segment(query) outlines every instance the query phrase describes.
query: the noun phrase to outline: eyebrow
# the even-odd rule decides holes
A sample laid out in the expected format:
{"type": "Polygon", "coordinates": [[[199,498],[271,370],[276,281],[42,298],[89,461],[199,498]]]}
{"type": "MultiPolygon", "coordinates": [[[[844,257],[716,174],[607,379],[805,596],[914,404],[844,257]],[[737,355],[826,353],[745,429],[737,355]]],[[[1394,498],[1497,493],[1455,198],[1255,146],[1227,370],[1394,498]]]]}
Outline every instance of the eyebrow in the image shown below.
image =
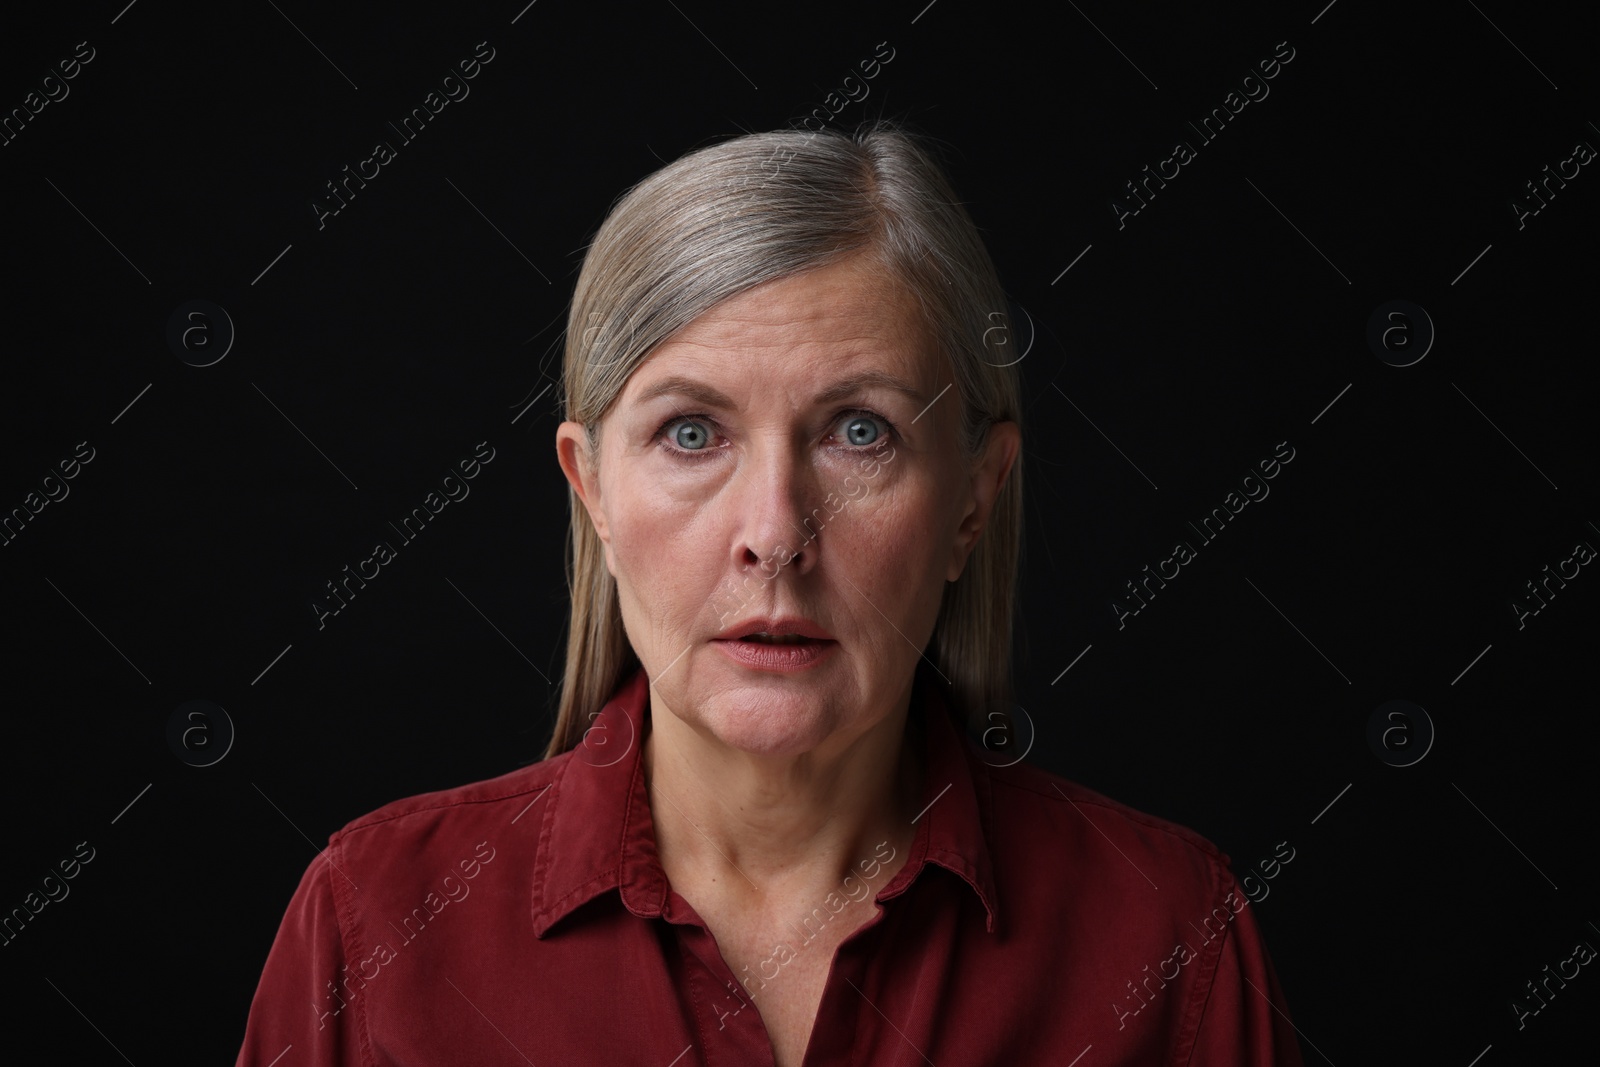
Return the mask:
{"type": "MultiPolygon", "coordinates": [[[[837,382],[814,396],[814,403],[825,405],[839,401],[873,388],[881,388],[900,393],[921,404],[925,399],[921,391],[898,377],[883,371],[870,370],[856,373],[837,382]]],[[[730,398],[712,386],[688,377],[675,375],[664,378],[643,390],[635,401],[641,404],[665,395],[678,395],[704,406],[729,410],[737,407],[730,398]]]]}

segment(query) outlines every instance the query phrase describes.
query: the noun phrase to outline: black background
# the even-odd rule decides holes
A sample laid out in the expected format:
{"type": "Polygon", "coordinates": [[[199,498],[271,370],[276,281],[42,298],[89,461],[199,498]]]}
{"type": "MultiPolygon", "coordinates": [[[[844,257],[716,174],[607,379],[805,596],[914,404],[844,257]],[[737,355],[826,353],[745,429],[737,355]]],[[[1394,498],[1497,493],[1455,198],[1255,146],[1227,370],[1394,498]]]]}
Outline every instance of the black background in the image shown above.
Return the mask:
{"type": "Polygon", "coordinates": [[[82,440],[95,457],[0,553],[5,618],[5,913],[86,840],[96,858],[0,952],[7,1047],[40,1032],[67,1063],[231,1062],[265,954],[297,879],[332,830],[391,799],[504,773],[542,751],[563,649],[565,486],[554,459],[561,326],[583,248],[617,194],[665,161],[730,134],[796,122],[886,41],[894,56],[832,125],[888,114],[933,136],[1034,336],[1024,346],[1027,529],[1016,676],[1039,764],[1207,835],[1246,869],[1284,840],[1296,851],[1257,906],[1309,1063],[1531,1063],[1590,1058],[1600,982],[1587,968],[1519,1030],[1511,1001],[1582,939],[1600,946],[1594,856],[1594,568],[1586,567],[1520,627],[1512,601],[1583,541],[1597,545],[1591,267],[1600,183],[1588,165],[1520,228],[1512,200],[1581,141],[1598,146],[1593,17],[1492,4],[1336,4],[993,7],[959,1],[757,7],[673,0],[622,7],[561,2],[322,9],[282,0],[229,7],[116,1],[8,17],[0,49],[0,107],[7,113],[83,40],[95,57],[0,153],[6,210],[6,356],[0,384],[0,510],[9,515],[82,440]],[[484,439],[496,458],[421,536],[320,631],[310,603],[484,439]],[[197,698],[223,706],[238,735],[220,763],[187,766],[166,741],[173,709],[197,698]],[[1425,708],[1437,735],[1420,763],[1389,767],[1366,741],[1373,709],[1400,698],[1425,708]],[[1366,341],[1369,315],[1396,298],[1424,307],[1438,334],[1421,362],[1392,367],[1366,341]],[[238,332],[225,359],[195,368],[167,343],[168,319],[194,298],[222,306],[238,332]],[[388,130],[483,40],[496,56],[411,145],[388,130]],[[1284,440],[1295,457],[1211,545],[1188,530],[1284,440]],[[1187,130],[1285,40],[1295,56],[1210,145],[1187,130]],[[1111,200],[1182,136],[1199,156],[1120,228],[1111,200]],[[1182,538],[1199,556],[1120,629],[1111,602],[1182,538]],[[399,156],[320,229],[310,203],[384,138],[399,156]]]}

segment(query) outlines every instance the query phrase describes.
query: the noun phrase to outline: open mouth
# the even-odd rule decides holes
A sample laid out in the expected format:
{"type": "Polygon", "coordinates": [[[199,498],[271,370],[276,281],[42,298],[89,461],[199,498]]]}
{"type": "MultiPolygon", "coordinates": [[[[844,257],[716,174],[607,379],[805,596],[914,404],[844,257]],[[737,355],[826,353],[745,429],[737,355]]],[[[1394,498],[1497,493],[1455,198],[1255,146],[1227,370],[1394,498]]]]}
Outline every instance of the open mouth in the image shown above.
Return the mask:
{"type": "Polygon", "coordinates": [[[839,642],[831,638],[815,637],[792,633],[779,635],[758,631],[743,636],[716,639],[713,643],[736,664],[748,670],[771,672],[795,672],[809,670],[831,659],[840,647],[839,642]]]}

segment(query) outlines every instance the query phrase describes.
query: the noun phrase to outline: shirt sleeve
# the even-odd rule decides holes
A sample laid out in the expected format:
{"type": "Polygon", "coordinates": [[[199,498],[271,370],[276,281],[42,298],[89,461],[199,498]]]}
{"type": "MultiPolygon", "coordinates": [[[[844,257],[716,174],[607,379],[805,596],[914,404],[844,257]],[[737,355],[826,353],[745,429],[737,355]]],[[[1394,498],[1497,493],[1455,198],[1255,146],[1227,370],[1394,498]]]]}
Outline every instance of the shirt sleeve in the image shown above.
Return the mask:
{"type": "MultiPolygon", "coordinates": [[[[1247,904],[1234,915],[1220,941],[1219,957],[1189,1057],[1182,1061],[1192,1067],[1303,1067],[1301,1052],[1284,997],[1251,906],[1247,904]]],[[[1245,895],[1225,870],[1222,877],[1230,884],[1230,904],[1245,895]]]]}
{"type": "Polygon", "coordinates": [[[309,865],[292,897],[271,948],[251,1005],[244,1040],[235,1067],[268,1067],[283,1058],[279,1067],[356,1067],[369,1061],[361,1055],[361,1012],[344,981],[349,957],[345,953],[333,880],[343,877],[337,872],[338,838],[336,834],[327,848],[309,865]]]}

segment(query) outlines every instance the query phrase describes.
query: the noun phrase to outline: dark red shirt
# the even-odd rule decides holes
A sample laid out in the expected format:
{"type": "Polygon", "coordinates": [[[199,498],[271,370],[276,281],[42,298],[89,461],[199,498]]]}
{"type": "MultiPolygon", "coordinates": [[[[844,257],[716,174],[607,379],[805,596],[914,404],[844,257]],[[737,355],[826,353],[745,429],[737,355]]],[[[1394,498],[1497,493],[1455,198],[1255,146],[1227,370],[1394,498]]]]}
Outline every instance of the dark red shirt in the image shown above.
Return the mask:
{"type": "MultiPolygon", "coordinates": [[[[652,1067],[772,1064],[772,1049],[760,1015],[760,974],[734,975],[695,909],[670,886],[659,862],[641,759],[648,722],[648,686],[642,670],[622,685],[595,721],[594,743],[494,779],[394,802],[338,830],[304,874],[268,956],[237,1063],[243,1067],[637,1064],[652,1067]]],[[[876,888],[877,916],[841,943],[832,962],[804,1061],[806,1065],[1049,1064],[1065,1067],[1186,1064],[1299,1067],[1302,1058],[1249,902],[1214,845],[1183,827],[1143,814],[1025,763],[1002,768],[967,740],[936,690],[918,683],[911,711],[923,724],[927,798],[906,863],[890,881],[868,856],[856,876],[818,906],[758,969],[768,978],[807,946],[844,900],[876,888]]]]}

